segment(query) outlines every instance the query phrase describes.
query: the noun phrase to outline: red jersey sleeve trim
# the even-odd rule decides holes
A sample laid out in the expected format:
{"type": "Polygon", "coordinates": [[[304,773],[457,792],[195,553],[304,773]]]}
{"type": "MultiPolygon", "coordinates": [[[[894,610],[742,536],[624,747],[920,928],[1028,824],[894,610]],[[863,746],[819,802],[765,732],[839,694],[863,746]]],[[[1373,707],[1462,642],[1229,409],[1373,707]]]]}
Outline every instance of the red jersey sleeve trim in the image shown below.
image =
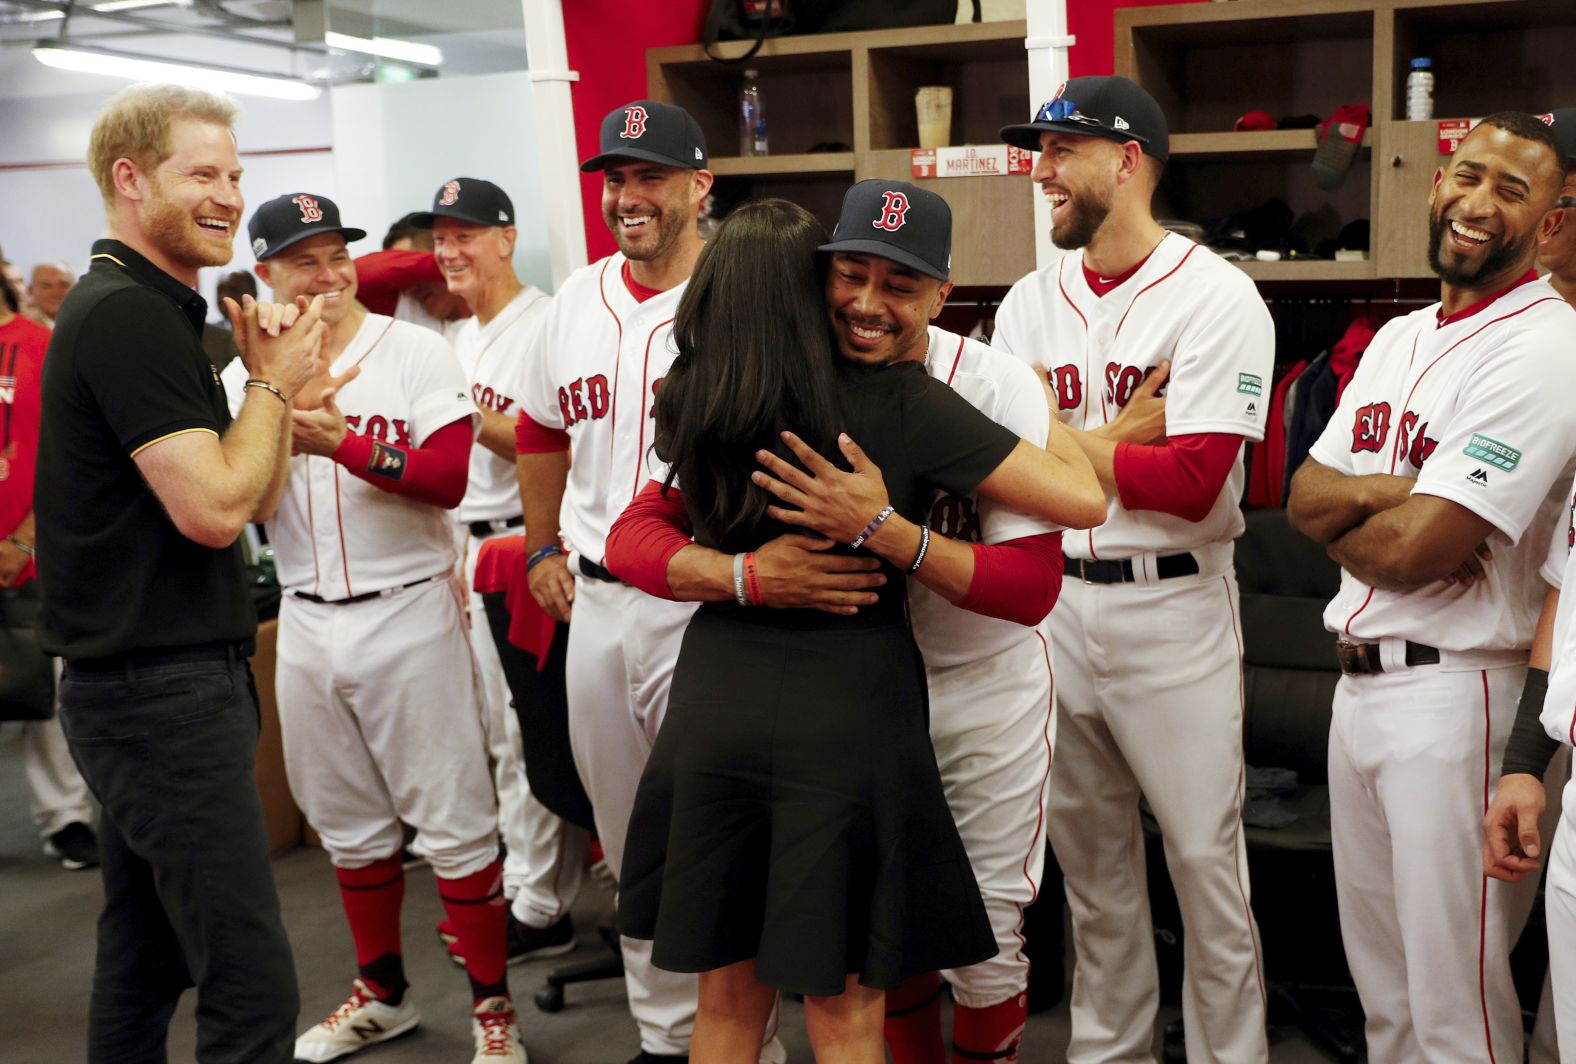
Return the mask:
{"type": "Polygon", "coordinates": [[[667,599],[674,599],[667,577],[668,564],[676,553],[692,543],[682,495],[676,488],[664,492],[661,482],[651,480],[633,499],[613,524],[606,542],[606,566],[612,573],[631,585],[651,595],[667,599]]]}
{"type": "Polygon", "coordinates": [[[1112,461],[1120,503],[1129,510],[1149,510],[1168,514],[1192,522],[1202,521],[1209,514],[1229,475],[1243,440],[1242,436],[1226,433],[1200,433],[1172,437],[1164,444],[1155,447],[1119,442],[1112,461]]]}
{"type": "Polygon", "coordinates": [[[520,455],[562,452],[570,449],[570,438],[567,431],[542,425],[530,417],[525,411],[521,409],[516,422],[515,431],[516,453],[520,455]]]}
{"type": "Polygon", "coordinates": [[[1059,597],[1063,576],[1062,532],[1051,532],[990,545],[970,544],[974,559],[974,573],[967,594],[955,604],[971,612],[1032,627],[1040,623],[1050,612],[1059,597]]]}

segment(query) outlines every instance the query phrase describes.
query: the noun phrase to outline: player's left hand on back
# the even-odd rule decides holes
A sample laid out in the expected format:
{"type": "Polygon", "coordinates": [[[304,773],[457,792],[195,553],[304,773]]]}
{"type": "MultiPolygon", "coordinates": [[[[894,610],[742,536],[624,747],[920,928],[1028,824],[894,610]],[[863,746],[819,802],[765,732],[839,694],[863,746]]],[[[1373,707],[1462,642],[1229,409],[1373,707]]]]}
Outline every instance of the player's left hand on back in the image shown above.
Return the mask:
{"type": "Polygon", "coordinates": [[[1538,821],[1545,808],[1546,798],[1543,784],[1533,775],[1514,773],[1501,777],[1493,800],[1483,820],[1483,849],[1484,871],[1487,876],[1509,882],[1518,882],[1526,873],[1538,870],[1541,845],[1538,821]]]}
{"type": "Polygon", "coordinates": [[[306,454],[330,457],[335,453],[348,434],[348,426],[344,417],[338,410],[333,401],[336,389],[328,388],[320,392],[318,408],[310,410],[296,409],[292,411],[292,452],[296,454],[306,454]]]}
{"type": "Polygon", "coordinates": [[[1463,587],[1470,587],[1473,583],[1485,579],[1486,565],[1492,558],[1492,551],[1486,541],[1477,546],[1471,555],[1452,573],[1443,579],[1443,583],[1447,586],[1459,584],[1463,587]]]}
{"type": "Polygon", "coordinates": [[[766,450],[757,451],[756,458],[767,472],[756,472],[751,479],[786,505],[768,507],[768,515],[784,523],[807,528],[845,544],[855,540],[874,517],[890,503],[881,471],[846,434],[839,434],[839,447],[852,466],[852,472],[841,471],[792,432],[783,432],[782,439],[803,466],[803,470],[766,450]]]}
{"type": "Polygon", "coordinates": [[[1157,393],[1168,381],[1171,362],[1165,359],[1136,386],[1128,400],[1105,426],[1095,430],[1096,434],[1121,442],[1143,445],[1157,445],[1166,441],[1165,398],[1157,393]]]}

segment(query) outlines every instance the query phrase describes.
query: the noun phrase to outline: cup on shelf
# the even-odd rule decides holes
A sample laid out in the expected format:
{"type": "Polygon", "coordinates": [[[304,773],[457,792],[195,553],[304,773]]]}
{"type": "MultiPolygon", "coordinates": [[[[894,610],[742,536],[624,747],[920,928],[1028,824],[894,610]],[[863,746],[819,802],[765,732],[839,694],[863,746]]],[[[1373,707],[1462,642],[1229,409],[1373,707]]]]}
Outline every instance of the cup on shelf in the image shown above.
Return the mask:
{"type": "Polygon", "coordinates": [[[921,86],[916,91],[915,102],[920,148],[936,148],[949,146],[950,140],[953,89],[948,86],[921,86]]]}

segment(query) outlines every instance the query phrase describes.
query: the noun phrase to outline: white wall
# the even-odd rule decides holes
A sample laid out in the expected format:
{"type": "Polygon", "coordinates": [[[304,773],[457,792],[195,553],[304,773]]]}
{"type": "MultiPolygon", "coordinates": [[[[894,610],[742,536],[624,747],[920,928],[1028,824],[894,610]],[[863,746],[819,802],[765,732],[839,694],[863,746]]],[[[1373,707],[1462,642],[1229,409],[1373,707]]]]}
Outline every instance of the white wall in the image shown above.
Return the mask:
{"type": "Polygon", "coordinates": [[[460,78],[343,86],[331,90],[336,198],[346,224],[359,226],[371,233],[363,248],[375,249],[388,224],[406,212],[430,209],[434,195],[446,180],[459,176],[481,177],[502,187],[514,204],[519,235],[514,262],[521,278],[547,291],[553,290],[530,76],[523,71],[460,78]]]}

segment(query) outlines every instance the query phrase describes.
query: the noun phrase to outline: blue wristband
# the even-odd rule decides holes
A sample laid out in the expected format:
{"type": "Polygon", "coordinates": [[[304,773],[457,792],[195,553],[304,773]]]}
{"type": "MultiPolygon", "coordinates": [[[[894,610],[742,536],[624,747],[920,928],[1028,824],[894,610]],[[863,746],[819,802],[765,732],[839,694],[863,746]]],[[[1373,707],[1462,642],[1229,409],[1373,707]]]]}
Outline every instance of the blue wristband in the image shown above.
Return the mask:
{"type": "Polygon", "coordinates": [[[537,549],[528,556],[526,563],[527,572],[531,571],[541,562],[552,556],[564,554],[562,547],[556,544],[551,544],[537,549]]]}

